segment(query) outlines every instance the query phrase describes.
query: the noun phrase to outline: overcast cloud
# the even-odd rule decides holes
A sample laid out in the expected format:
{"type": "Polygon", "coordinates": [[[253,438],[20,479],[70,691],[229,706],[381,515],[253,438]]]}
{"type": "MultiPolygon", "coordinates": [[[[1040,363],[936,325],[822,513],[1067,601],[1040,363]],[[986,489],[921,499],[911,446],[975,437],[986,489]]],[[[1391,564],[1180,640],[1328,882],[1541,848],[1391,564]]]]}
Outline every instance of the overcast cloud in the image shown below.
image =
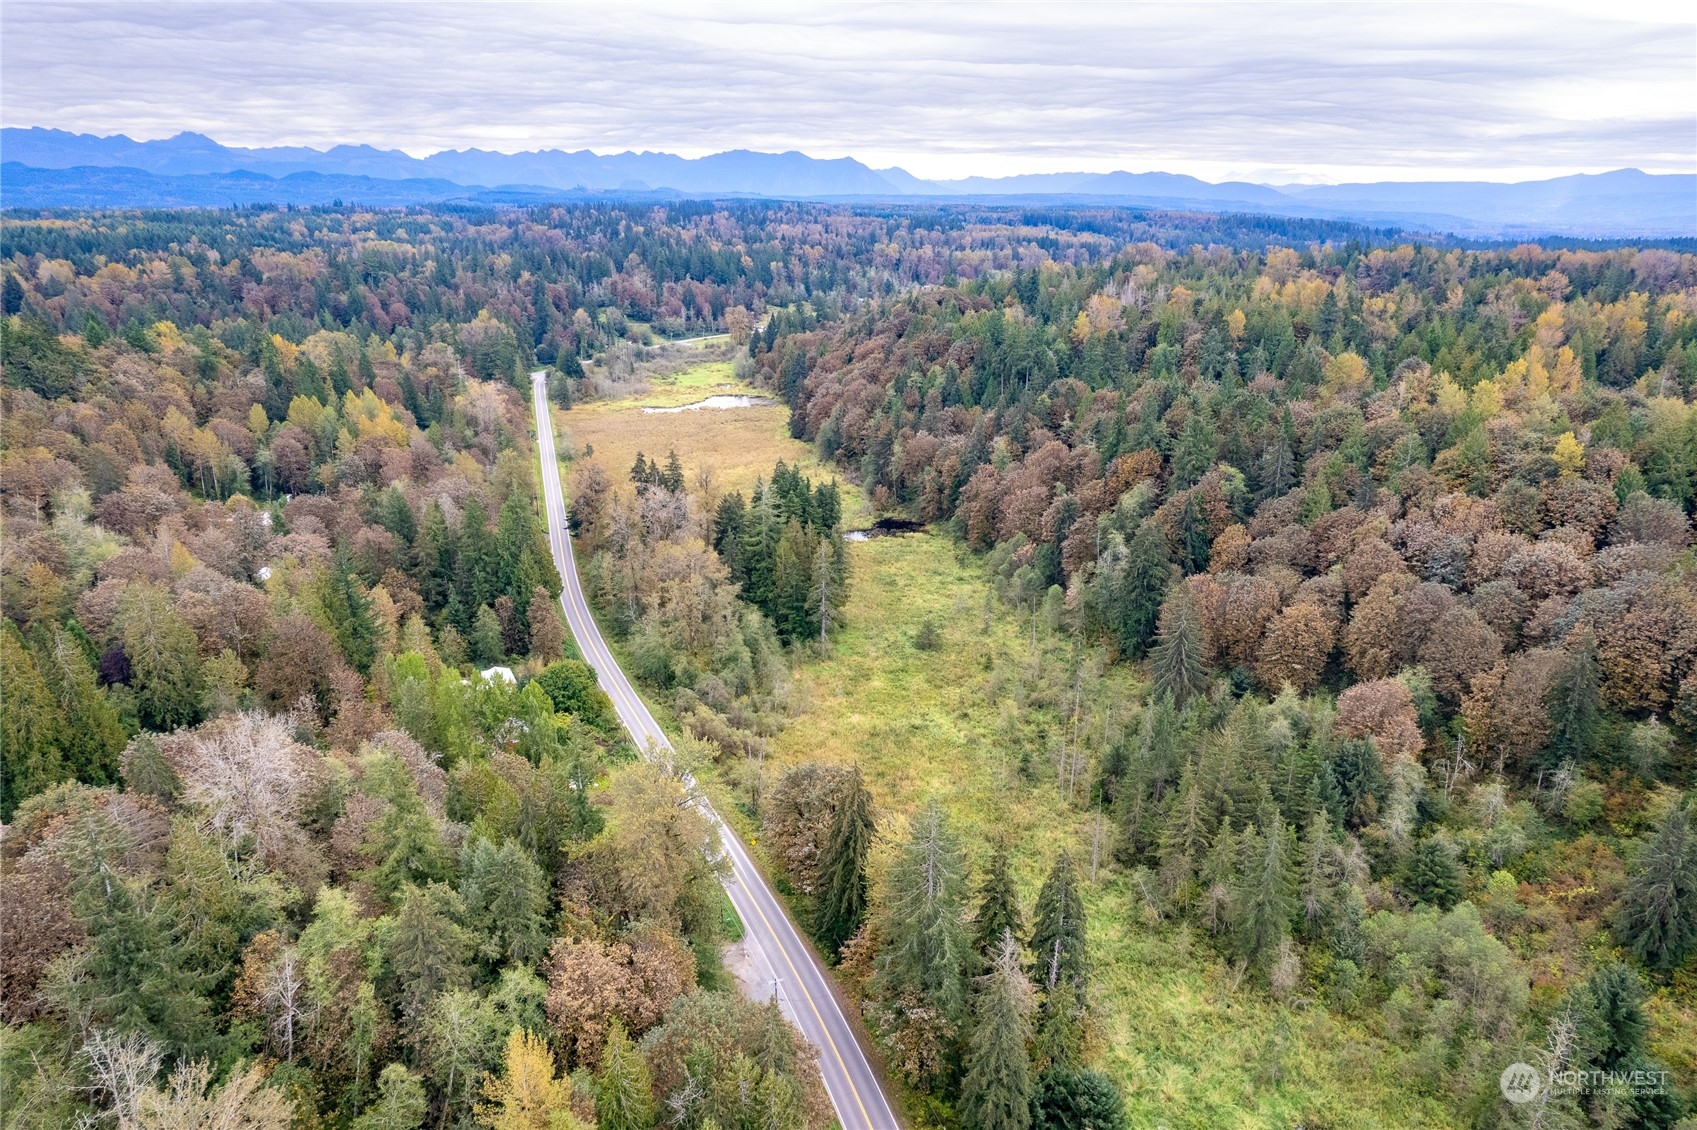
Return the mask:
{"type": "Polygon", "coordinates": [[[59,4],[10,1],[0,14],[3,123],[156,139],[191,129],[232,145],[367,143],[423,155],[445,148],[661,150],[695,156],[737,147],[855,157],[875,167],[897,164],[920,176],[1161,169],[1221,180],[1521,179],[1630,166],[1663,173],[1697,171],[1697,20],[1690,5],[970,5],[754,5],[302,4],[59,4]]]}

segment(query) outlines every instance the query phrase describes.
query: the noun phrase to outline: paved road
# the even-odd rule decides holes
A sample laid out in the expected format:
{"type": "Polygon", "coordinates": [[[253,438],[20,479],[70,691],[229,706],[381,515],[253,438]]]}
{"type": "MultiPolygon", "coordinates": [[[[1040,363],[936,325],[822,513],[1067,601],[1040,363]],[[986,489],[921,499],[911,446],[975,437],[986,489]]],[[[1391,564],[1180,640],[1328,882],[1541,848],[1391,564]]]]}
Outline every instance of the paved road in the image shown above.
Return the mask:
{"type": "MultiPolygon", "coordinates": [[[[819,1051],[819,1068],[843,1130],[899,1130],[900,1124],[827,982],[825,973],[752,863],[741,841],[699,795],[696,803],[717,827],[730,868],[724,875],[725,888],[746,929],[746,940],[757,967],[776,989],[785,1014],[819,1051]]],[[[670,743],[606,646],[583,593],[566,524],[566,515],[544,373],[532,373],[533,393],[550,548],[564,585],[560,604],[580,649],[640,750],[671,749],[670,743]]]]}

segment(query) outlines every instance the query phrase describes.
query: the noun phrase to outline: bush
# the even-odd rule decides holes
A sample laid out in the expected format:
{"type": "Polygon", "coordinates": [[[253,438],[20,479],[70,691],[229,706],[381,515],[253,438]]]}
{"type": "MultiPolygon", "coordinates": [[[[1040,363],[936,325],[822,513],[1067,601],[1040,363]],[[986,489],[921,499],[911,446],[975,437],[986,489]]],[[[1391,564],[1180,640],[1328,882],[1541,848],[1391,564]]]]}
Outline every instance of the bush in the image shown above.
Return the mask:
{"type": "Polygon", "coordinates": [[[617,729],[619,724],[610,699],[598,686],[595,673],[587,664],[577,660],[564,659],[549,665],[534,679],[549,696],[557,712],[568,713],[599,729],[609,732],[617,729]]]}
{"type": "Polygon", "coordinates": [[[920,626],[915,635],[913,643],[916,649],[922,651],[940,651],[944,645],[941,631],[931,619],[927,618],[920,626]]]}

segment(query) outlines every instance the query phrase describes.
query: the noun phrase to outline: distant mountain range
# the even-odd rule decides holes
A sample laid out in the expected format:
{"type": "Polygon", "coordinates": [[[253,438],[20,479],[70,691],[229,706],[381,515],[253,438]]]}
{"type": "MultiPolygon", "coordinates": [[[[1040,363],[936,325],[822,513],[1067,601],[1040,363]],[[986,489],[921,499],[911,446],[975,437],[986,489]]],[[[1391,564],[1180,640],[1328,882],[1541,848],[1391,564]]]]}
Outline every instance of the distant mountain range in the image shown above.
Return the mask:
{"type": "Polygon", "coordinates": [[[1651,175],[1633,169],[1512,184],[1481,182],[1393,182],[1320,186],[1214,183],[1170,173],[1065,173],[938,181],[920,179],[899,168],[875,170],[849,157],[822,161],[793,151],[779,154],[734,150],[696,159],[651,152],[609,154],[554,150],[509,154],[476,149],[444,151],[424,158],[369,146],[237,148],[194,133],[145,142],[38,128],[0,130],[0,207],[211,207],[253,203],[327,204],[337,200],[380,206],[454,202],[530,204],[596,194],[912,201],[933,198],[1035,203],[1073,202],[1342,219],[1468,236],[1697,237],[1697,174],[1651,175]]]}

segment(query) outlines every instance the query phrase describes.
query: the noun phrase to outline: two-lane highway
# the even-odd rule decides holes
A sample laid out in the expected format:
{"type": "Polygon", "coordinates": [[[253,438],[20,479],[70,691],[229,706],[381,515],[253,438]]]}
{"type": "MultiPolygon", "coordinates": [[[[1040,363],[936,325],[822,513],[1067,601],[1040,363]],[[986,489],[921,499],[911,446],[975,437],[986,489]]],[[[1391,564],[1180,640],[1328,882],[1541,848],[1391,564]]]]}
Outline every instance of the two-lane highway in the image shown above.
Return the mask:
{"type": "MultiPolygon", "coordinates": [[[[829,985],[824,971],[757,870],[734,831],[725,824],[702,796],[696,801],[717,828],[730,869],[723,877],[726,890],[746,929],[745,941],[756,963],[776,991],[786,1016],[819,1051],[819,1068],[843,1130],[899,1130],[900,1124],[829,985]]],[[[561,605],[575,640],[640,750],[671,749],[670,743],[607,648],[582,590],[566,525],[566,510],[547,395],[546,372],[532,373],[533,401],[550,547],[563,583],[561,605]]]]}

